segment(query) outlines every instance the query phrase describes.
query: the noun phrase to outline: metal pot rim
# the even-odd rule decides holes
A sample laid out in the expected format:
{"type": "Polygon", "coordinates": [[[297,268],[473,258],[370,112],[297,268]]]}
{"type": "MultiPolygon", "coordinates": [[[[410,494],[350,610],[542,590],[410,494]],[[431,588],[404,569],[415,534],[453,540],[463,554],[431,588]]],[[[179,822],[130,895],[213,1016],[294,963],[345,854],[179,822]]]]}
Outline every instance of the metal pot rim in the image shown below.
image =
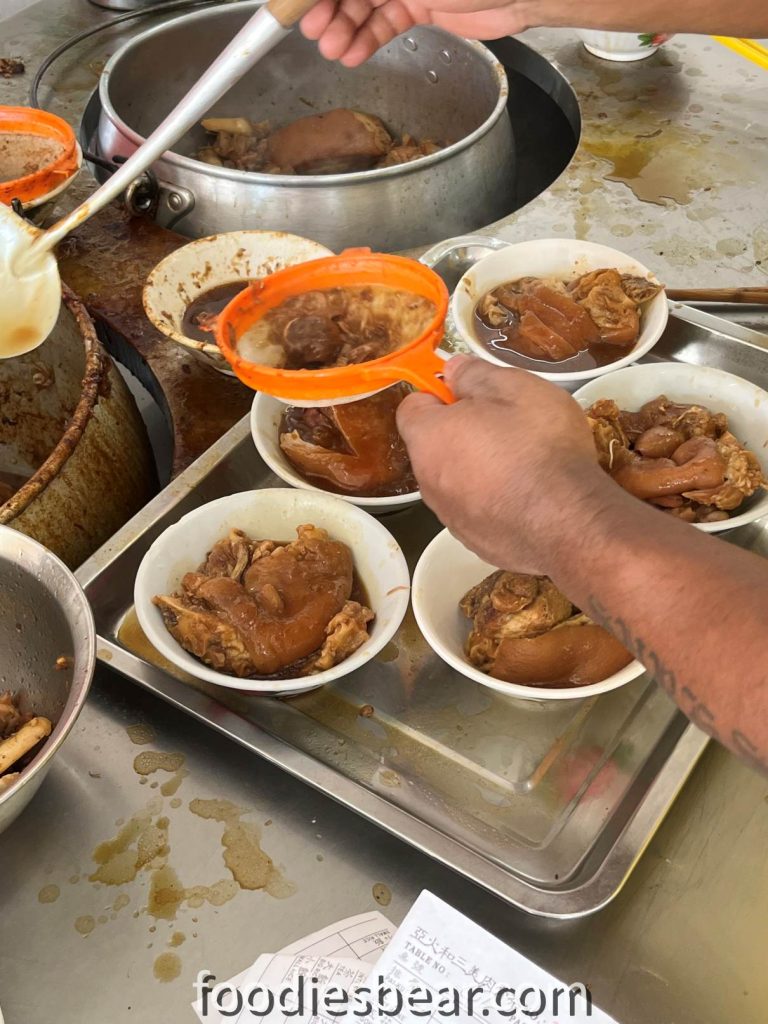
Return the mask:
{"type": "Polygon", "coordinates": [[[62,302],[74,319],[83,342],[85,354],[85,363],[80,397],[74,411],[61,436],[45,460],[25,483],[0,508],[0,526],[10,523],[24,512],[29,505],[47,488],[73,454],[92,416],[108,370],[106,355],[97,337],[93,323],[84,305],[66,285],[62,285],[62,302]]]}
{"type": "MultiPolygon", "coordinates": [[[[488,65],[499,86],[499,94],[493,110],[486,120],[473,131],[456,142],[435,153],[396,166],[342,174],[320,175],[277,175],[244,171],[212,165],[168,150],[160,160],[171,165],[211,177],[221,178],[247,184],[310,188],[344,186],[378,181],[413,173],[441,163],[468,148],[489,132],[506,111],[509,87],[505,69],[488,48],[478,41],[459,38],[459,42],[471,49],[488,65]]],[[[103,112],[119,132],[138,147],[146,139],[130,127],[116,112],[109,94],[110,77],[116,66],[128,52],[143,44],[146,39],[159,35],[183,22],[203,21],[233,7],[230,2],[178,17],[140,33],[126,43],[109,59],[100,78],[98,90],[103,112]]],[[[263,0],[246,0],[237,4],[237,10],[254,9],[262,5],[263,0]]],[[[452,34],[433,26],[418,26],[419,30],[456,39],[452,34]]]]}
{"type": "Polygon", "coordinates": [[[54,572],[60,581],[67,581],[75,615],[65,612],[68,624],[72,627],[73,618],[78,617],[83,624],[86,637],[85,649],[78,651],[69,692],[62,711],[50,735],[39,752],[23,770],[23,777],[0,794],[0,812],[4,805],[20,795],[33,778],[43,771],[55,755],[74,725],[86,700],[94,673],[96,657],[96,629],[92,610],[83,589],[70,569],[54,553],[32,538],[10,527],[0,526],[0,535],[12,534],[13,543],[22,549],[24,553],[42,558],[54,572]]]}

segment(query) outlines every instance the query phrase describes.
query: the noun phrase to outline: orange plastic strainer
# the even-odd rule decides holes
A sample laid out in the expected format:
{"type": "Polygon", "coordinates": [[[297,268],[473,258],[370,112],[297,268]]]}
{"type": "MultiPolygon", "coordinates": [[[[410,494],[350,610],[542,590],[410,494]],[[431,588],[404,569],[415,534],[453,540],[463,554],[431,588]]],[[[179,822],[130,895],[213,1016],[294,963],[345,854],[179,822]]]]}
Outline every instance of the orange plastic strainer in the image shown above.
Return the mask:
{"type": "Polygon", "coordinates": [[[449,296],[445,284],[437,274],[417,261],[399,256],[372,253],[366,249],[353,249],[336,256],[321,258],[284,269],[253,283],[232,299],[219,316],[216,327],[216,342],[239,379],[251,388],[294,403],[325,405],[363,397],[401,381],[406,381],[418,389],[434,394],[447,403],[455,398],[440,376],[445,363],[435,352],[443,336],[449,296]],[[389,354],[363,363],[312,370],[288,370],[268,366],[245,359],[238,352],[238,339],[269,311],[291,297],[310,291],[365,285],[378,285],[418,295],[431,301],[435,307],[434,318],[422,334],[389,354]]]}
{"type": "Polygon", "coordinates": [[[0,203],[9,206],[14,198],[25,204],[32,203],[51,192],[64,181],[75,174],[79,168],[79,155],[76,137],[71,127],[61,118],[42,110],[22,107],[0,107],[0,135],[30,136],[59,143],[60,149],[53,157],[49,157],[28,173],[15,179],[0,182],[0,203]]]}

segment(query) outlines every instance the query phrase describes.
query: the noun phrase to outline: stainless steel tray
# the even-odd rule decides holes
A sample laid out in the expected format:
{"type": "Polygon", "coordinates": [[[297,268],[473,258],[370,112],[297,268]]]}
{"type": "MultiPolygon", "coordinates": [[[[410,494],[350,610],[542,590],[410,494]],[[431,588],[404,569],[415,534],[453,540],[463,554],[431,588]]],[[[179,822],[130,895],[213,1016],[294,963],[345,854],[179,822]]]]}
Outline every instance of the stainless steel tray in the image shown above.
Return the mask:
{"type": "MultiPolygon", "coordinates": [[[[228,692],[185,676],[164,662],[141,635],[132,612],[133,579],[140,560],[156,536],[187,511],[221,495],[280,483],[260,461],[245,418],[162,492],[78,571],[92,605],[99,635],[98,656],[102,662],[524,910],[553,918],[579,917],[597,911],[617,894],[708,742],[647,676],[600,698],[547,704],[505,698],[449,670],[427,647],[410,612],[395,639],[370,665],[338,683],[290,700],[262,698],[228,692]],[[360,716],[360,707],[371,704],[376,712],[370,717],[360,716]]],[[[680,308],[653,357],[717,365],[768,386],[768,354],[759,345],[766,337],[702,312],[680,308]]],[[[423,506],[388,515],[385,520],[413,564],[440,524],[423,506]]],[[[488,251],[478,238],[449,251],[439,246],[423,257],[448,277],[488,251]]],[[[749,531],[735,541],[752,545],[749,531]]]]}

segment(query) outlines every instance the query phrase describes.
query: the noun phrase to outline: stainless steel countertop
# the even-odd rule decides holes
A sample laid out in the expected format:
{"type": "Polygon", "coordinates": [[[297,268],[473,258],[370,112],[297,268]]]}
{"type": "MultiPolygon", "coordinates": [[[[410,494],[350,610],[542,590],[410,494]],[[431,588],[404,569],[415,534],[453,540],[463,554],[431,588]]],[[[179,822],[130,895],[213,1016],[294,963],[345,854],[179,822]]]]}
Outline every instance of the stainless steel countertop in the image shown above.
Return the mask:
{"type": "MultiPolygon", "coordinates": [[[[84,712],[36,799],[0,841],[0,1002],[8,1024],[73,1024],[77,1021],[191,1021],[192,980],[203,966],[226,979],[257,957],[333,920],[374,907],[372,886],[383,882],[393,893],[388,915],[397,923],[421,889],[428,887],[558,976],[590,984],[595,1000],[624,1024],[765,1024],[768,1002],[764,947],[768,930],[768,783],[712,745],[624,889],[606,911],[579,922],[558,924],[526,917],[102,668],[84,712]],[[169,862],[188,886],[212,884],[229,876],[221,858],[221,826],[193,815],[187,806],[192,798],[224,798],[246,809],[261,831],[262,846],[296,888],[286,899],[243,890],[219,907],[181,908],[175,921],[156,920],[148,911],[148,872],[122,886],[97,886],[89,880],[96,845],[113,837],[130,817],[156,800],[154,813],[169,815],[169,862]],[[132,764],[137,754],[148,749],[183,753],[188,773],[175,797],[160,798],[151,782],[171,778],[161,771],[142,786],[132,764]],[[152,973],[156,956],[171,951],[182,960],[179,978],[163,984],[152,973]],[[151,748],[134,745],[125,727],[144,722],[157,732],[151,748]],[[85,937],[75,927],[79,918],[94,918],[94,930],[85,937]],[[176,931],[186,940],[171,950],[167,943],[176,931]]],[[[569,32],[528,32],[524,39],[557,61],[578,92],[585,120],[583,143],[572,166],[541,198],[494,230],[510,238],[577,234],[628,249],[674,285],[760,284],[768,272],[768,77],[712,42],[680,36],[659,56],[629,70],[591,60],[575,45],[569,32]],[[660,117],[669,120],[674,141],[661,157],[675,168],[660,190],[653,164],[646,167],[648,193],[706,187],[683,204],[641,202],[627,185],[603,179],[610,167],[593,156],[608,145],[626,163],[630,144],[650,155],[648,136],[660,117]]],[[[59,40],[108,15],[82,0],[43,0],[0,24],[2,55],[22,55],[31,69],[59,40]]],[[[62,60],[43,95],[53,108],[75,123],[96,78],[89,64],[114,51],[119,41],[107,35],[62,60]]],[[[0,82],[0,103],[25,102],[29,76],[0,82]]]]}

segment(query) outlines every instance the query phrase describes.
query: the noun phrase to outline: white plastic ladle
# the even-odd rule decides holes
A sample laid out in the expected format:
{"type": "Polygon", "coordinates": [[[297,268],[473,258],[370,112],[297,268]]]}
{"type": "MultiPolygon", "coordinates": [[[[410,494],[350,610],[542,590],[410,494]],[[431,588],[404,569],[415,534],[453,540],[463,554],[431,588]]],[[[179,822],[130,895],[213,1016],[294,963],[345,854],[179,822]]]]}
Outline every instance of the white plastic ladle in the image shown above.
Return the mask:
{"type": "Polygon", "coordinates": [[[61,299],[61,284],[53,249],[65,236],[114,199],[209,111],[212,105],[260,59],[289,34],[291,28],[315,4],[316,0],[271,0],[256,12],[187,94],[130,158],[88,199],[44,232],[34,227],[0,203],[0,359],[20,355],[36,348],[48,337],[57,320],[61,299]]]}

